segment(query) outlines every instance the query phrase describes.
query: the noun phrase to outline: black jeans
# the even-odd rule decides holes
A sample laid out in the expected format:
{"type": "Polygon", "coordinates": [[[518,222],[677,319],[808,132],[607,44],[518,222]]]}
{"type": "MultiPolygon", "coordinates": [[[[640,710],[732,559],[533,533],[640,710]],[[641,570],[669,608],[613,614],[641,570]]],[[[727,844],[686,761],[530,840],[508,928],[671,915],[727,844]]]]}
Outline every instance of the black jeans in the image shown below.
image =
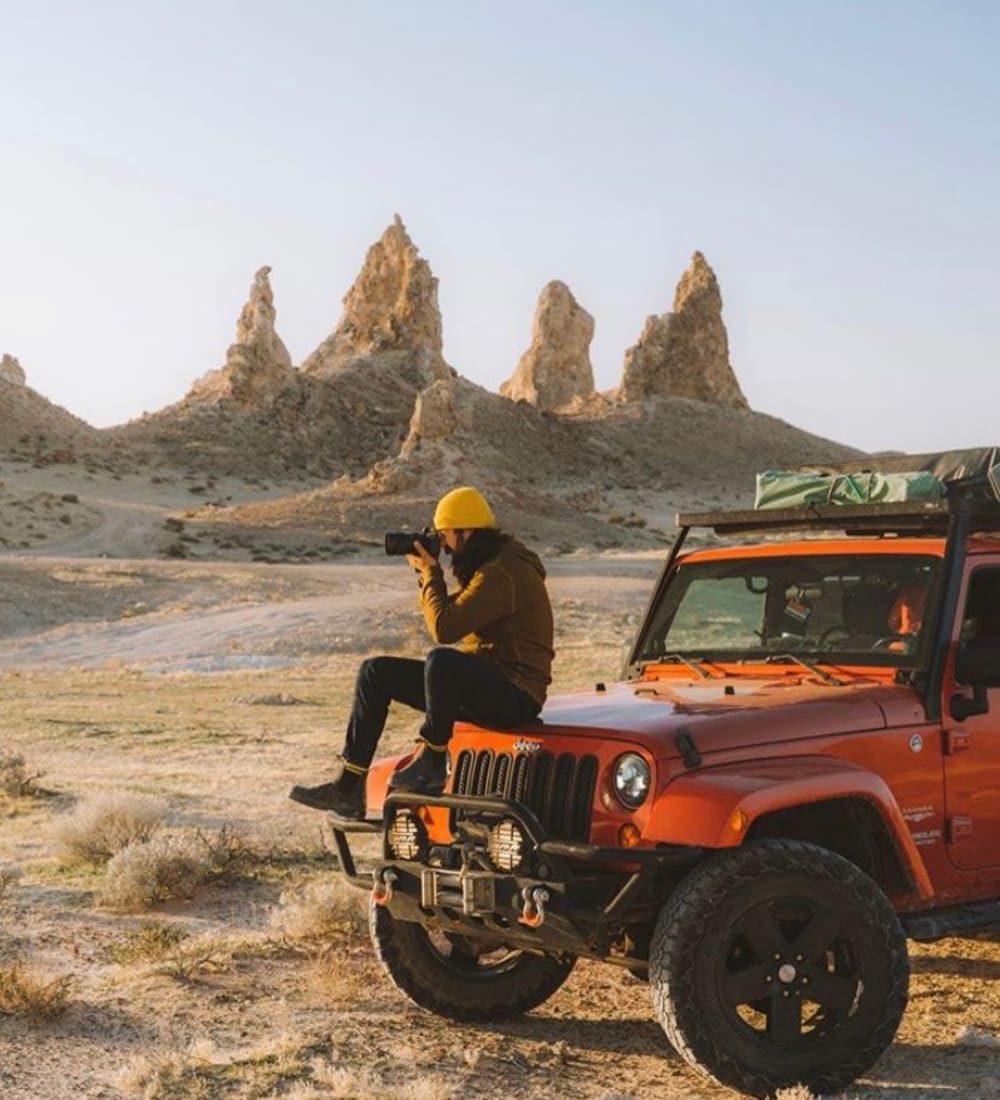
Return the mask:
{"type": "Polygon", "coordinates": [[[356,682],[355,697],[347,731],[344,758],[352,763],[365,768],[370,764],[385,725],[390,701],[398,701],[427,714],[419,732],[423,740],[440,747],[449,742],[455,720],[465,720],[488,726],[511,728],[537,717],[541,705],[530,695],[510,682],[497,666],[483,658],[448,647],[431,649],[424,661],[384,656],[367,659],[361,665],[356,682]]]}

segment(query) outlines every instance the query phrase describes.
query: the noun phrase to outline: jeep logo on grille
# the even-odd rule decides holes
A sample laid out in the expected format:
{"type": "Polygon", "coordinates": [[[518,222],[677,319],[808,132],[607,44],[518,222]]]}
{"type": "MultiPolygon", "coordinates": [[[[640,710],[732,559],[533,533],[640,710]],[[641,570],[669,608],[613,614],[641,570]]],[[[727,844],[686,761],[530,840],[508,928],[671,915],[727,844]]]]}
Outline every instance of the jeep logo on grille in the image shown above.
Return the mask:
{"type": "Polygon", "coordinates": [[[542,746],[542,742],[538,741],[523,739],[519,739],[514,743],[513,748],[515,752],[521,752],[531,754],[535,753],[540,750],[542,746]]]}

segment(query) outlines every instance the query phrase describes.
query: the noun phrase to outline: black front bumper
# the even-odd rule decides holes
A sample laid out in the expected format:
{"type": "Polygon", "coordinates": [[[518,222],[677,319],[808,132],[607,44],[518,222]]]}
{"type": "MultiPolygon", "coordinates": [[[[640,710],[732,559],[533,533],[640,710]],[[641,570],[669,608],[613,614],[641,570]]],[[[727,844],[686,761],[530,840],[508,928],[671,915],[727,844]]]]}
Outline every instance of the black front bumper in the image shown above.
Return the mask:
{"type": "Polygon", "coordinates": [[[343,873],[354,886],[373,890],[373,897],[398,920],[418,923],[434,930],[476,938],[498,939],[509,945],[529,950],[608,958],[625,925],[657,907],[657,883],[698,861],[704,852],[699,848],[674,844],[642,849],[601,847],[549,837],[535,816],[520,804],[501,798],[449,795],[435,797],[399,792],[386,797],[385,822],[400,808],[443,808],[450,811],[452,832],[459,838],[451,851],[460,858],[460,865],[441,866],[391,858],[387,855],[364,876],[357,871],[347,834],[384,832],[384,821],[348,822],[330,819],[343,873]],[[471,826],[504,818],[514,820],[530,840],[533,874],[504,873],[492,867],[485,850],[470,840],[471,826]]]}

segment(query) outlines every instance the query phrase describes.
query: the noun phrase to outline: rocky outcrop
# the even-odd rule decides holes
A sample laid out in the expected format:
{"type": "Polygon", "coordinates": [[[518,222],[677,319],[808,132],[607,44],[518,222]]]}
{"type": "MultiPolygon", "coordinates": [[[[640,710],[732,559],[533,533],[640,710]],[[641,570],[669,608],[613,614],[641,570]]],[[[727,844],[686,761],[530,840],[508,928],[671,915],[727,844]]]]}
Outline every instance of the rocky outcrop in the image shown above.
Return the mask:
{"type": "Polygon", "coordinates": [[[368,252],[361,271],[344,299],[344,312],[333,333],[302,363],[302,370],[308,374],[328,375],[361,358],[373,358],[394,363],[411,374],[418,385],[425,385],[434,379],[452,377],[442,355],[442,327],[437,295],[437,280],[411,240],[398,214],[392,223],[368,252]]]}
{"type": "Polygon", "coordinates": [[[257,271],[251,285],[249,297],[238,318],[236,329],[236,341],[228,348],[224,367],[210,373],[195,383],[189,396],[195,399],[231,398],[240,405],[251,405],[273,395],[285,385],[292,371],[291,357],[275,329],[276,314],[269,277],[271,268],[266,265],[257,271]]]}
{"type": "Polygon", "coordinates": [[[8,354],[4,354],[0,360],[0,381],[22,386],[26,385],[26,375],[17,358],[8,354]]]}
{"type": "Polygon", "coordinates": [[[587,399],[594,391],[594,381],[589,349],[594,331],[594,318],[578,304],[566,283],[554,281],[546,285],[539,297],[534,316],[531,345],[522,356],[512,377],[500,387],[500,394],[514,400],[523,400],[545,411],[561,408],[578,398],[587,399]]]}
{"type": "Polygon", "coordinates": [[[455,433],[459,422],[455,401],[455,385],[453,380],[439,379],[418,394],[407,437],[402,446],[402,453],[409,453],[419,448],[423,442],[435,442],[447,439],[455,433]]]}
{"type": "Polygon", "coordinates": [[[736,408],[749,407],[729,362],[728,337],[722,317],[722,298],[714,272],[700,252],[694,252],[691,264],[677,285],[672,313],[648,317],[637,343],[626,352],[622,381],[616,396],[623,401],[640,401],[652,396],[686,397],[736,408]]]}

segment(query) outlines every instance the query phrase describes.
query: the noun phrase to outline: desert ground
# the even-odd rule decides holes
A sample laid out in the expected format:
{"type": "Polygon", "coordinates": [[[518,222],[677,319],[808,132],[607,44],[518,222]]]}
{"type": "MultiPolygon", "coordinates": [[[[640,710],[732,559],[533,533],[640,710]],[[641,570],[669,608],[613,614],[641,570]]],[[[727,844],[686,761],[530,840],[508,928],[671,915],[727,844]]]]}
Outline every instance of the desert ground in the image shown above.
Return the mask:
{"type": "MultiPolygon", "coordinates": [[[[267,499],[284,491],[275,483],[204,483],[183,474],[116,473],[6,461],[0,474],[0,1098],[18,1100],[81,1098],[390,1097],[413,1100],[526,1096],[614,1100],[709,1098],[733,1095],[700,1079],[671,1051],[656,1021],[645,985],[611,967],[582,963],[555,997],[519,1022],[492,1026],[458,1026],[416,1010],[382,974],[366,937],[364,897],[339,882],[323,816],[286,800],[291,783],[322,781],[345,720],[356,665],[373,651],[417,655],[425,646],[409,570],[366,547],[336,545],[301,532],[222,531],[184,518],[207,498],[267,499]],[[155,895],[140,872],[117,859],[86,858],[87,812],[116,806],[133,822],[144,819],[161,853],[178,855],[175,876],[155,895]]],[[[912,997],[898,1038],[871,1073],[845,1094],[863,1100],[1000,1097],[1000,940],[958,938],[913,948],[912,997]]],[[[615,675],[664,551],[594,555],[581,552],[548,558],[557,629],[556,690],[572,690],[615,675]]],[[[392,712],[384,747],[404,748],[416,729],[413,712],[392,712]]],[[[665,512],[699,503],[679,499],[660,503],[665,512]]]]}

